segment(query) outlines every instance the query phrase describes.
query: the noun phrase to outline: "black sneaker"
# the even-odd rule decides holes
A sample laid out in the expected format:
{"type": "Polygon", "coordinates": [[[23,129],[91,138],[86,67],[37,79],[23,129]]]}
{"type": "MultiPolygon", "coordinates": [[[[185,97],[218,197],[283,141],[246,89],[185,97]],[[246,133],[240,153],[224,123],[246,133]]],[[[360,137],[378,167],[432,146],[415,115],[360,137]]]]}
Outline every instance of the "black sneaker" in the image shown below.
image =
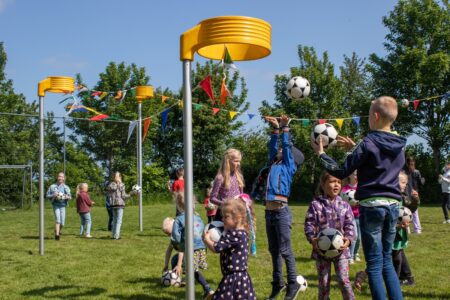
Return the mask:
{"type": "Polygon", "coordinates": [[[272,282],[272,290],[271,294],[267,300],[272,300],[276,299],[276,298],[280,293],[286,289],[286,285],[283,283],[278,283],[272,282]]]}
{"type": "Polygon", "coordinates": [[[415,286],[416,284],[413,277],[407,279],[401,280],[400,284],[404,286],[415,286]]]}
{"type": "Polygon", "coordinates": [[[60,236],[59,235],[55,235],[55,240],[59,241],[60,240],[60,236]]]}
{"type": "Polygon", "coordinates": [[[299,283],[295,282],[295,283],[288,284],[287,289],[287,291],[284,300],[295,300],[297,297],[300,291],[301,286],[299,283]]]}

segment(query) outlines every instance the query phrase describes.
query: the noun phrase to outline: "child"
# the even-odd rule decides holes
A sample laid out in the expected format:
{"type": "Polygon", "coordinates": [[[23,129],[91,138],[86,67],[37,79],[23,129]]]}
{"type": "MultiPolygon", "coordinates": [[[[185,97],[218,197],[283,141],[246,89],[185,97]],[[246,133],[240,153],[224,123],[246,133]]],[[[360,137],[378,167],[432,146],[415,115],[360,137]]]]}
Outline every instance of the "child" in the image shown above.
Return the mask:
{"type": "Polygon", "coordinates": [[[350,253],[348,247],[354,239],[354,225],[353,214],[350,205],[339,196],[341,188],[341,181],[327,172],[324,172],[321,177],[316,194],[316,198],[312,201],[306,214],[304,229],[305,234],[308,240],[313,246],[312,258],[316,260],[316,265],[319,281],[319,295],[318,299],[329,299],[331,276],[331,263],[333,263],[342,295],[343,299],[355,299],[350,280],[349,279],[349,263],[350,253]],[[338,257],[331,259],[326,258],[320,254],[317,242],[317,234],[325,228],[334,228],[340,231],[343,235],[344,244],[341,249],[344,252],[338,257]]]}
{"type": "MultiPolygon", "coordinates": [[[[356,261],[359,262],[361,261],[359,254],[359,250],[361,237],[360,229],[359,216],[360,215],[359,210],[359,201],[354,199],[357,203],[349,203],[352,209],[354,220],[355,233],[354,242],[350,246],[350,258],[349,263],[352,264],[356,261]]],[[[348,191],[356,191],[357,187],[357,171],[355,170],[348,178],[348,183],[342,189],[342,195],[348,191]]]]}
{"type": "MultiPolygon", "coordinates": [[[[419,191],[420,187],[425,183],[425,179],[421,175],[420,171],[416,169],[416,160],[412,157],[406,157],[406,165],[404,169],[405,172],[408,177],[408,181],[407,192],[410,195],[417,194],[417,199],[419,199],[419,191]]],[[[414,233],[421,234],[422,230],[419,215],[418,208],[416,208],[412,215],[414,233]]]]}
{"type": "Polygon", "coordinates": [[[79,213],[81,222],[80,229],[80,235],[81,237],[85,231],[86,235],[86,238],[92,238],[90,233],[91,227],[91,217],[90,213],[92,205],[96,203],[90,200],[88,192],[88,183],[81,183],[77,186],[76,193],[76,200],[77,212],[79,213]]]}
{"type": "MultiPolygon", "coordinates": [[[[172,269],[181,277],[185,245],[185,228],[184,195],[183,193],[173,193],[176,200],[177,209],[181,212],[176,218],[173,223],[172,230],[170,230],[170,225],[171,221],[166,219],[166,225],[163,224],[163,228],[167,235],[170,231],[172,245],[179,253],[172,258],[172,269]]],[[[204,224],[201,218],[196,214],[194,214],[194,275],[196,280],[202,287],[204,292],[203,299],[210,299],[214,293],[199,270],[207,268],[206,257],[206,248],[202,240],[202,236],[204,228],[204,224]]],[[[166,257],[163,271],[167,270],[171,249],[168,248],[166,252],[166,257]]]]}
{"type": "MultiPolygon", "coordinates": [[[[393,246],[392,256],[393,260],[394,269],[395,269],[401,285],[416,285],[410,269],[407,259],[405,255],[404,250],[407,246],[408,242],[408,237],[406,227],[410,224],[408,223],[397,224],[397,230],[393,246]]],[[[402,203],[405,207],[407,204],[416,203],[417,196],[408,196],[407,189],[408,175],[402,171],[399,175],[399,182],[400,190],[402,194],[402,203]]]]}
{"type": "Polygon", "coordinates": [[[352,152],[347,155],[343,165],[339,165],[330,157],[324,153],[321,139],[318,144],[312,143],[313,149],[320,158],[321,163],[331,175],[341,179],[345,178],[357,169],[358,174],[358,188],[354,197],[360,201],[360,221],[361,237],[367,268],[372,298],[377,300],[386,298],[384,285],[386,287],[389,298],[399,300],[403,299],[399,281],[394,270],[391,257],[396,225],[399,212],[399,202],[401,198],[398,181],[398,175],[405,162],[404,148],[407,140],[391,131],[391,126],[398,114],[397,102],[391,97],[383,96],[372,101],[369,112],[369,126],[371,130],[357,146],[350,138],[338,136],[338,143],[346,149],[355,146],[352,152]]]}
{"type": "Polygon", "coordinates": [[[223,277],[216,291],[213,296],[213,299],[256,299],[256,296],[251,279],[248,273],[248,252],[249,232],[251,231],[250,220],[254,220],[254,216],[250,215],[252,219],[249,218],[247,200],[240,197],[236,199],[229,199],[224,202],[222,208],[224,226],[226,234],[222,236],[218,242],[213,242],[207,232],[204,235],[204,241],[210,250],[220,254],[221,269],[223,277]]]}
{"type": "Polygon", "coordinates": [[[112,239],[119,240],[124,210],[126,202],[125,201],[131,196],[126,193],[124,184],[122,181],[122,177],[120,172],[116,172],[114,177],[114,181],[111,182],[107,188],[108,192],[108,196],[110,201],[110,205],[112,208],[113,213],[112,232],[112,239]]]}
{"type": "Polygon", "coordinates": [[[244,179],[240,168],[240,164],[242,156],[240,151],[236,149],[230,148],[225,153],[222,160],[221,166],[214,180],[212,191],[211,190],[210,202],[217,206],[218,206],[215,217],[215,220],[220,221],[222,220],[221,206],[225,199],[231,198],[237,196],[243,192],[244,184],[244,179]]]}
{"type": "Polygon", "coordinates": [[[443,174],[440,174],[439,177],[438,181],[441,185],[442,195],[442,207],[444,215],[444,224],[450,224],[450,220],[448,212],[450,207],[450,162],[449,160],[443,170],[443,174]]]}
{"type": "Polygon", "coordinates": [[[270,168],[268,172],[266,181],[265,206],[266,234],[267,234],[269,250],[271,255],[273,268],[272,277],[272,291],[268,299],[275,299],[286,287],[282,273],[282,259],[285,260],[287,272],[287,289],[285,299],[292,300],[296,298],[300,290],[300,284],[297,283],[296,261],[291,246],[291,230],[292,216],[288,206],[288,200],[293,179],[298,167],[303,163],[304,157],[301,151],[293,146],[290,140],[288,123],[289,125],[290,120],[286,115],[282,115],[279,123],[276,117],[264,117],[272,125],[273,130],[269,144],[269,162],[270,168]],[[282,146],[280,150],[278,148],[278,140],[280,129],[280,124],[282,128],[281,138],[282,142],[282,146]]]}
{"type": "Polygon", "coordinates": [[[213,181],[211,184],[206,190],[206,195],[204,201],[204,205],[206,212],[207,217],[208,219],[208,223],[210,223],[213,221],[217,211],[217,207],[212,203],[211,204],[210,199],[212,188],[213,181]]]}
{"type": "Polygon", "coordinates": [[[68,203],[71,198],[71,194],[70,189],[65,183],[65,174],[61,171],[57,176],[57,182],[51,185],[48,190],[46,196],[47,198],[51,199],[54,213],[56,221],[55,226],[55,240],[59,241],[60,239],[61,231],[65,224],[65,216],[66,214],[65,209],[68,203]],[[64,195],[61,197],[57,197],[60,193],[64,195]]]}
{"type": "Polygon", "coordinates": [[[173,184],[171,188],[171,191],[175,193],[178,192],[183,192],[184,190],[184,168],[178,168],[176,172],[177,179],[173,182],[173,184]]]}

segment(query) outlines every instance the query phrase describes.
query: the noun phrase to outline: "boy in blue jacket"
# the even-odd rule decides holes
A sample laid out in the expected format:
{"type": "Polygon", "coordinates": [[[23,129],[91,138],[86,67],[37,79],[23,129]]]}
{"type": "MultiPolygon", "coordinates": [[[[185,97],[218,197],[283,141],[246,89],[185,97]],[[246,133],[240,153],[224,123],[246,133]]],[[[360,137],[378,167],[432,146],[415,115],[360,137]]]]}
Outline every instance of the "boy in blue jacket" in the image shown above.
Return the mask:
{"type": "Polygon", "coordinates": [[[398,278],[392,264],[392,247],[396,233],[396,225],[399,213],[399,202],[402,198],[399,186],[399,174],[403,167],[405,162],[404,148],[407,140],[391,131],[391,126],[398,114],[397,102],[392,97],[382,96],[372,101],[369,112],[369,126],[371,130],[363,140],[356,145],[350,138],[338,136],[338,144],[347,149],[353,148],[341,166],[324,152],[321,139],[318,144],[312,143],[313,150],[319,155],[321,163],[331,175],[342,179],[350,175],[356,169],[358,173],[358,188],[355,194],[355,199],[359,200],[360,206],[360,220],[361,238],[366,261],[372,299],[381,300],[386,299],[384,286],[386,286],[389,299],[403,300],[398,278]]]}
{"type": "Polygon", "coordinates": [[[272,292],[268,299],[275,299],[286,287],[282,274],[282,264],[284,259],[286,263],[287,273],[287,290],[284,300],[292,300],[296,298],[300,290],[300,286],[297,282],[296,263],[291,244],[291,230],[292,216],[288,206],[288,200],[293,179],[298,167],[303,163],[304,159],[302,152],[291,144],[289,133],[289,124],[290,120],[286,115],[282,115],[279,123],[276,117],[264,117],[272,125],[273,130],[269,144],[269,161],[270,167],[267,177],[265,201],[265,209],[266,231],[268,239],[269,250],[272,258],[273,271],[272,292]],[[282,146],[280,150],[278,148],[278,139],[281,127],[281,134],[282,146]]]}

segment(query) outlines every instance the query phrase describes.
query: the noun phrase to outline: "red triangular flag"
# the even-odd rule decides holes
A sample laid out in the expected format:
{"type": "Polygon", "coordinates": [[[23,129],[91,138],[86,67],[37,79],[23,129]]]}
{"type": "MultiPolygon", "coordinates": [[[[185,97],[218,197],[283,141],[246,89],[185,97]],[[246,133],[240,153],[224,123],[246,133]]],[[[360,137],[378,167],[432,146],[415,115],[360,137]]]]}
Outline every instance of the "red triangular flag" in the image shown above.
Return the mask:
{"type": "Polygon", "coordinates": [[[220,104],[224,106],[226,105],[227,96],[228,98],[230,95],[230,93],[225,83],[225,79],[223,79],[222,82],[220,94],[220,104]]]}
{"type": "Polygon", "coordinates": [[[325,119],[319,119],[318,122],[319,120],[319,124],[322,124],[326,123],[327,120],[325,119]]]}
{"type": "Polygon", "coordinates": [[[420,100],[415,100],[413,101],[414,109],[415,111],[420,103],[420,100]]]}
{"type": "Polygon", "coordinates": [[[108,118],[109,118],[109,116],[105,114],[99,114],[101,115],[97,115],[89,119],[89,120],[96,121],[102,120],[108,118]]]}
{"type": "Polygon", "coordinates": [[[209,75],[207,75],[200,83],[199,85],[208,95],[213,101],[214,105],[215,104],[215,100],[212,88],[211,76],[209,75]]]}
{"type": "Polygon", "coordinates": [[[151,118],[146,118],[148,119],[144,119],[143,130],[144,128],[142,141],[143,143],[147,135],[149,128],[149,127],[151,123],[151,118]]]}
{"type": "Polygon", "coordinates": [[[221,109],[217,108],[212,108],[213,112],[213,115],[216,115],[219,111],[221,109]]]}

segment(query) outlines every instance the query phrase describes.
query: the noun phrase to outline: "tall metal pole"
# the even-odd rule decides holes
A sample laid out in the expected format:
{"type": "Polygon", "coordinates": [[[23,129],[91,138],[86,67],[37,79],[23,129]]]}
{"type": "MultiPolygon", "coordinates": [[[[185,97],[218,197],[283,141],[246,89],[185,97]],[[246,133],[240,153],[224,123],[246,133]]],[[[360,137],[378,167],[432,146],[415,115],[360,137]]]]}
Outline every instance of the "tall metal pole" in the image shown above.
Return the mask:
{"type": "MultiPolygon", "coordinates": [[[[138,185],[142,188],[142,103],[138,101],[138,117],[139,117],[137,134],[138,148],[138,185]]],[[[143,230],[143,220],[142,193],[142,189],[141,190],[138,194],[139,200],[139,226],[141,233],[143,230]]]]}
{"type": "Polygon", "coordinates": [[[40,255],[44,255],[44,97],[40,96],[39,99],[39,158],[40,156],[39,165],[39,247],[40,255]]]}
{"type": "Polygon", "coordinates": [[[64,139],[63,150],[63,171],[65,175],[66,176],[67,176],[66,171],[66,119],[67,118],[63,117],[63,135],[64,139]]]}
{"type": "Polygon", "coordinates": [[[193,226],[193,213],[194,209],[193,204],[193,160],[192,137],[192,105],[191,82],[191,62],[188,60],[183,60],[183,97],[184,101],[183,112],[183,131],[184,153],[185,186],[184,192],[185,198],[185,247],[185,260],[187,280],[186,291],[186,299],[191,300],[195,300],[194,274],[193,255],[193,226]]]}

